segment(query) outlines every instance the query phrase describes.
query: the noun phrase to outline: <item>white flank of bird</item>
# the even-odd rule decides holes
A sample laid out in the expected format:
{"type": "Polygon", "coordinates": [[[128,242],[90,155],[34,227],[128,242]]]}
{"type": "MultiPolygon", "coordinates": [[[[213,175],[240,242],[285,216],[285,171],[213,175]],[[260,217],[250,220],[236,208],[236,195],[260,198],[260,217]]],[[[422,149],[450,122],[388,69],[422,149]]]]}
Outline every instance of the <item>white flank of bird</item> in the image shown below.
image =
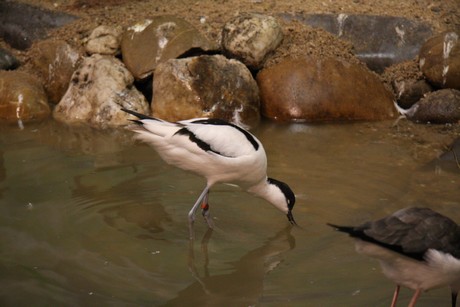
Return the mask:
{"type": "Polygon", "coordinates": [[[129,128],[137,133],[136,138],[152,146],[166,163],[194,173],[206,178],[206,186],[196,201],[189,213],[190,238],[193,238],[193,225],[197,209],[201,205],[203,215],[209,227],[213,229],[213,223],[209,213],[208,197],[210,188],[217,183],[234,183],[249,192],[263,198],[287,215],[289,222],[295,224],[292,212],[295,202],[295,195],[286,183],[267,177],[267,160],[265,151],[260,141],[249,132],[238,126],[219,119],[200,118],[180,121],[174,123],[151,117],[126,109],[122,110],[138,118],[132,121],[138,125],[129,128]]]}
{"type": "Polygon", "coordinates": [[[400,210],[379,220],[367,222],[357,227],[340,226],[328,224],[339,231],[347,233],[352,237],[356,238],[355,245],[357,252],[379,260],[384,275],[395,283],[396,287],[391,306],[395,307],[401,285],[415,291],[409,305],[413,307],[421,293],[436,288],[447,286],[451,287],[452,299],[452,307],[456,306],[457,295],[460,288],[460,227],[452,220],[428,208],[421,208],[413,207],[400,210]]]}

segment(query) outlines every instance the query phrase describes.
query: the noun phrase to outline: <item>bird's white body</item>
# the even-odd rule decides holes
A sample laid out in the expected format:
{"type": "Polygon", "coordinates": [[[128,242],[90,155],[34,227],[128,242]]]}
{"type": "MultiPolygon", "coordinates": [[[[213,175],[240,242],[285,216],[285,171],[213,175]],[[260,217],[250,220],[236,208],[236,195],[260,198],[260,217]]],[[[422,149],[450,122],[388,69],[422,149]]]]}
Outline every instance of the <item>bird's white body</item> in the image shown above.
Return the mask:
{"type": "Polygon", "coordinates": [[[401,255],[395,252],[372,243],[366,242],[356,238],[355,245],[355,249],[359,253],[378,259],[384,275],[396,284],[415,290],[425,291],[446,286],[451,286],[455,292],[459,290],[460,282],[460,260],[455,258],[451,255],[430,248],[425,255],[425,261],[420,261],[407,257],[401,255]]]}
{"type": "MultiPolygon", "coordinates": [[[[206,187],[189,213],[190,226],[193,224],[194,214],[201,202],[202,207],[207,213],[208,207],[208,196],[209,190],[215,183],[233,183],[254,194],[265,199],[286,214],[291,223],[295,224],[291,211],[295,202],[295,196],[287,184],[267,177],[267,159],[264,148],[259,140],[249,132],[233,124],[217,119],[200,118],[180,121],[173,123],[143,115],[126,109],[121,109],[137,117],[136,125],[130,129],[137,133],[136,138],[151,145],[158,153],[164,161],[179,168],[195,173],[205,178],[207,182],[206,187]]],[[[211,228],[212,222],[206,213],[202,212],[211,228]]]]}
{"type": "Polygon", "coordinates": [[[228,125],[216,125],[211,128],[202,124],[196,123],[198,119],[194,119],[173,123],[157,120],[144,121],[143,129],[134,129],[138,134],[136,138],[153,146],[165,162],[185,170],[193,172],[206,178],[208,187],[210,187],[216,183],[234,183],[245,189],[252,187],[260,183],[265,183],[267,178],[267,158],[262,144],[254,137],[259,147],[257,151],[241,132],[228,125]],[[184,127],[191,132],[198,138],[208,144],[212,144],[212,151],[205,152],[195,143],[190,141],[190,136],[176,133],[184,127]]]}
{"type": "Polygon", "coordinates": [[[355,239],[355,247],[357,252],[378,259],[382,269],[383,274],[397,285],[393,296],[392,307],[396,305],[400,285],[415,290],[409,306],[414,306],[421,292],[440,287],[450,286],[452,295],[452,307],[456,306],[456,300],[460,287],[460,227],[452,220],[428,208],[421,208],[413,207],[400,210],[379,220],[367,222],[357,227],[330,225],[340,231],[347,233],[355,239]]]}

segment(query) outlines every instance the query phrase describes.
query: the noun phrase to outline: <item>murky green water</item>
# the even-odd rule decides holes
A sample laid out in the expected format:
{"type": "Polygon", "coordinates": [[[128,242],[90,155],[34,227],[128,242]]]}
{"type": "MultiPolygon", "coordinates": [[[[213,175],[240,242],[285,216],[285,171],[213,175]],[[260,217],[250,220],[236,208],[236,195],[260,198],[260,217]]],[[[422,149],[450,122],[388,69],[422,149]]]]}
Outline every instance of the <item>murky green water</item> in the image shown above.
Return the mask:
{"type": "MultiPolygon", "coordinates": [[[[210,194],[211,210],[217,229],[209,235],[204,222],[198,219],[195,228],[197,239],[191,246],[188,239],[187,213],[204,186],[204,179],[166,165],[150,147],[130,142],[131,134],[127,131],[112,133],[73,129],[51,122],[45,124],[29,125],[22,131],[15,127],[1,127],[0,136],[0,306],[322,306],[389,306],[394,286],[382,276],[377,261],[355,254],[351,239],[329,229],[324,223],[353,224],[383,216],[403,207],[418,204],[427,205],[459,221],[460,179],[458,174],[421,169],[421,164],[412,158],[412,148],[388,133],[391,123],[310,126],[301,124],[281,125],[266,123],[254,131],[264,144],[269,158],[269,175],[289,183],[298,198],[294,214],[301,228],[289,228],[286,217],[264,201],[230,186],[217,185],[210,194]]],[[[422,295],[418,306],[448,306],[451,292],[445,287],[422,295]]],[[[412,292],[403,289],[399,305],[406,306],[412,292]]]]}

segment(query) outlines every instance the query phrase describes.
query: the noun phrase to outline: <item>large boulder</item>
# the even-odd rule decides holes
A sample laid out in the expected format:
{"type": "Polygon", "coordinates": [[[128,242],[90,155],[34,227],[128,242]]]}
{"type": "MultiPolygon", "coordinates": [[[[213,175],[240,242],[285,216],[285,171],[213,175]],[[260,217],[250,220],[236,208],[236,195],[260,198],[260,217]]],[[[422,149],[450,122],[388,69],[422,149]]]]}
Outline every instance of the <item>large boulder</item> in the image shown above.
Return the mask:
{"type": "Polygon", "coordinates": [[[186,21],[180,18],[172,16],[156,16],[151,20],[147,20],[129,27],[122,36],[121,47],[124,63],[136,79],[142,79],[151,75],[158,64],[177,57],[193,49],[212,50],[217,48],[217,46],[205,38],[199,31],[186,21]]]}
{"type": "Polygon", "coordinates": [[[23,72],[13,71],[0,71],[0,120],[12,123],[18,122],[21,125],[27,122],[42,120],[48,117],[51,113],[45,92],[40,82],[33,76],[23,72]]]}
{"type": "Polygon", "coordinates": [[[73,74],[70,85],[64,96],[54,110],[53,115],[55,119],[70,124],[88,125],[98,128],[102,128],[126,125],[128,122],[128,115],[124,112],[120,111],[120,108],[127,108],[145,114],[149,114],[148,104],[143,95],[133,86],[134,78],[121,61],[113,57],[95,54],[84,59],[77,70],[73,74]]]}
{"type": "Polygon", "coordinates": [[[394,118],[397,112],[394,107],[393,96],[384,86],[377,76],[362,65],[350,63],[331,58],[322,59],[311,57],[306,57],[301,59],[289,59],[263,70],[257,75],[257,79],[261,94],[261,106],[263,115],[269,118],[282,121],[303,120],[311,122],[353,120],[381,120],[394,118]]]}
{"type": "Polygon", "coordinates": [[[423,73],[430,83],[440,88],[449,88],[460,89],[460,41],[458,33],[454,32],[447,32],[434,36],[425,42],[420,51],[419,57],[420,67],[423,73]]]}
{"type": "Polygon", "coordinates": [[[159,65],[155,71],[153,98],[152,105],[154,115],[163,119],[174,121],[199,117],[210,117],[224,119],[245,126],[256,126],[260,120],[259,105],[259,92],[256,83],[247,67],[239,61],[226,58],[220,55],[202,56],[167,61],[159,65]]]}
{"type": "Polygon", "coordinates": [[[36,50],[36,55],[32,58],[32,62],[36,69],[41,75],[44,87],[50,103],[57,104],[64,95],[68,88],[71,77],[77,66],[82,54],[79,50],[71,46],[64,41],[59,40],[55,41],[45,41],[38,43],[36,50]]]}

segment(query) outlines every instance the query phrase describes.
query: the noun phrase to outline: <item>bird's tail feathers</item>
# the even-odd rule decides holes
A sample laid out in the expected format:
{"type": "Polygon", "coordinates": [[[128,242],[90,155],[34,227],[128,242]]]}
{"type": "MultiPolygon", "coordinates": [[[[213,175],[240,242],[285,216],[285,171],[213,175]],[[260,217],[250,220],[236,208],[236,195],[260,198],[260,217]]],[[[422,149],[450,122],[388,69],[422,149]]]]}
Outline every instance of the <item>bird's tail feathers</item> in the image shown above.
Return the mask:
{"type": "Polygon", "coordinates": [[[342,226],[329,223],[327,223],[327,225],[333,228],[338,231],[350,234],[351,235],[356,233],[355,228],[351,226],[342,226]]]}

